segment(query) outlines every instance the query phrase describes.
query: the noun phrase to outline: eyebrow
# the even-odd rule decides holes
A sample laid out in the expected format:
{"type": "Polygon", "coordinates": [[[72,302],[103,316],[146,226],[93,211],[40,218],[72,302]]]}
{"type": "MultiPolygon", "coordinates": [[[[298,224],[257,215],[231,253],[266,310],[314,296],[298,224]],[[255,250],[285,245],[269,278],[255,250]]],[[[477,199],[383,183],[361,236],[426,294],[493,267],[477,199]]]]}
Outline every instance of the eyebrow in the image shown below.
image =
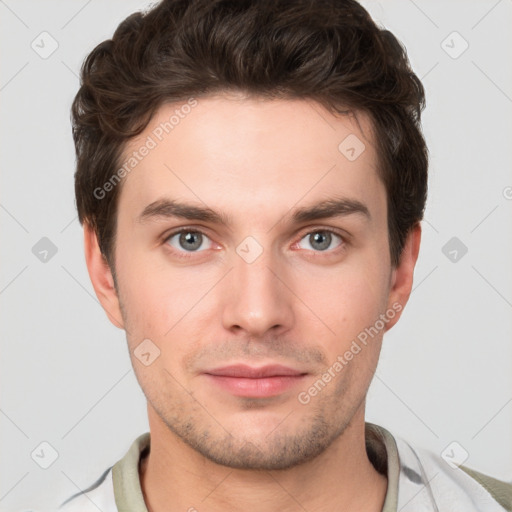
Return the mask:
{"type": "MultiPolygon", "coordinates": [[[[214,211],[208,207],[198,206],[177,201],[170,199],[164,198],[155,201],[145,207],[141,214],[138,216],[137,221],[141,223],[148,221],[169,218],[180,218],[195,221],[201,221],[230,226],[231,222],[231,218],[227,215],[214,211]]],[[[303,207],[293,210],[292,217],[292,223],[297,224],[317,220],[358,214],[367,220],[372,220],[368,207],[358,200],[346,198],[334,198],[325,200],[311,206],[303,207]]]]}

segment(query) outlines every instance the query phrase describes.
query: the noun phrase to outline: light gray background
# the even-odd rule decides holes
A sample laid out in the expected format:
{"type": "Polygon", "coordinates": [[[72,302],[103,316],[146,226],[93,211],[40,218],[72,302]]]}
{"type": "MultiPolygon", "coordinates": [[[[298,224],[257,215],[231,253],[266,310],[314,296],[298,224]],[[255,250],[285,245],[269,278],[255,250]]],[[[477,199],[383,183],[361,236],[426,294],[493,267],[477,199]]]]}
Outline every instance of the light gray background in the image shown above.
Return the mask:
{"type": "MultiPolygon", "coordinates": [[[[135,437],[148,429],[144,397],[133,374],[123,332],[111,326],[96,299],[87,274],[82,251],[82,232],[75,215],[73,188],[74,154],[68,111],[78,87],[78,71],[83,59],[97,43],[111,36],[120,21],[135,10],[149,6],[147,0],[55,1],[0,0],[1,73],[0,86],[2,163],[0,213],[2,233],[0,279],[2,400],[0,413],[1,439],[0,510],[7,511],[27,509],[44,510],[89,485],[124,454],[135,437]],[[59,251],[44,264],[31,251],[42,236],[50,239],[59,251]],[[40,32],[47,31],[59,46],[46,60],[30,47],[33,40],[48,52],[52,42],[40,32]],[[39,463],[48,462],[52,450],[41,442],[48,442],[60,455],[46,471],[33,460],[31,452],[39,463]]],[[[414,291],[401,321],[385,338],[381,359],[368,397],[367,420],[386,427],[394,434],[440,454],[455,440],[470,455],[464,464],[504,480],[512,481],[512,115],[512,0],[455,1],[389,0],[363,2],[373,16],[398,36],[406,46],[414,68],[426,86],[428,103],[424,116],[424,127],[431,154],[430,192],[414,291]],[[457,237],[469,250],[454,263],[441,251],[450,238],[457,237]],[[465,43],[453,31],[457,31],[470,47],[455,59],[465,43]]]]}

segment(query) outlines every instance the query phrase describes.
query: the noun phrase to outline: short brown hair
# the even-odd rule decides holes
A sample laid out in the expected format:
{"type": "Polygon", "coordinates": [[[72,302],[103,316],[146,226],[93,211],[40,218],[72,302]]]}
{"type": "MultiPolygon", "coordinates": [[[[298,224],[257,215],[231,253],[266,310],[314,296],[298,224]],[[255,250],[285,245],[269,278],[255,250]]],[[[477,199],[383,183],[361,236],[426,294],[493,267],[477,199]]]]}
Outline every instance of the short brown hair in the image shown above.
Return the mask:
{"type": "Polygon", "coordinates": [[[315,100],[332,112],[363,111],[369,114],[374,126],[379,160],[379,174],[386,188],[391,262],[397,266],[408,231],[423,218],[427,192],[428,155],[420,124],[421,111],[424,107],[424,89],[419,79],[411,70],[405,50],[391,33],[377,26],[363,7],[353,0],[163,0],[148,11],[133,13],[119,25],[112,38],[102,42],[88,55],[81,68],[81,86],[72,105],[73,134],[77,158],[75,181],[76,202],[80,223],[87,222],[96,232],[102,253],[113,269],[117,207],[120,187],[115,187],[100,200],[94,192],[114,176],[127,141],[142,132],[161,104],[228,91],[238,91],[267,98],[301,98],[315,100]]]}

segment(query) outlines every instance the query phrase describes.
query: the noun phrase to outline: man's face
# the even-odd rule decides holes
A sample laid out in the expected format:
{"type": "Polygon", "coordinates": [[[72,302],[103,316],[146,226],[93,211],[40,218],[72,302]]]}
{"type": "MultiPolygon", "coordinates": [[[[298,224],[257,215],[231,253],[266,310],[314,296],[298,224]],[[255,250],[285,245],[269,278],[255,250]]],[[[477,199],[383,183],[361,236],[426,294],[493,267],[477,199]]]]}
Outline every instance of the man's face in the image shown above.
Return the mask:
{"type": "Polygon", "coordinates": [[[219,96],[200,99],[195,107],[181,110],[179,105],[164,105],[142,134],[130,142],[125,153],[126,158],[145,144],[151,148],[125,179],[119,200],[115,261],[119,297],[134,370],[148,401],[150,420],[159,423],[209,459],[232,467],[274,469],[290,467],[318,455],[331,444],[355,418],[362,422],[365,397],[378,360],[383,332],[397,320],[398,314],[388,318],[393,305],[392,288],[394,273],[390,263],[385,189],[377,173],[377,160],[368,117],[333,116],[315,102],[300,100],[262,100],[219,96]],[[211,210],[219,216],[181,218],[167,202],[211,210]],[[346,201],[337,215],[320,217],[303,213],[328,201],[346,201]],[[167,133],[160,127],[179,109],[179,119],[167,133]],[[353,358],[343,357],[352,348],[353,358]]]}

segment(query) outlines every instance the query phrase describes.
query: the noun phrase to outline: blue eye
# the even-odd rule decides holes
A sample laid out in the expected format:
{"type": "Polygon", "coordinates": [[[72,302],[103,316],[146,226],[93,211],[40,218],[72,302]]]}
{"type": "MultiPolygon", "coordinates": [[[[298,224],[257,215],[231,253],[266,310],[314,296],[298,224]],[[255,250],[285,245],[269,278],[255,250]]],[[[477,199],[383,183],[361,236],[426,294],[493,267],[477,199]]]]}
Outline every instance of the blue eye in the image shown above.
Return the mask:
{"type": "MultiPolygon", "coordinates": [[[[206,234],[200,231],[192,229],[183,229],[171,234],[166,238],[165,243],[169,245],[184,257],[188,254],[196,252],[202,252],[212,248],[213,244],[206,234]]],[[[315,230],[305,235],[297,244],[299,248],[317,252],[330,252],[344,245],[345,241],[343,237],[330,230],[315,230]]]]}
{"type": "Polygon", "coordinates": [[[310,247],[301,247],[309,250],[320,251],[325,251],[330,248],[333,249],[342,245],[343,244],[343,240],[341,236],[327,230],[319,230],[310,233],[303,237],[299,243],[300,247],[301,242],[305,240],[308,242],[310,247]],[[333,241],[333,237],[339,238],[340,242],[334,247],[330,247],[333,241]]]}
{"type": "Polygon", "coordinates": [[[183,230],[170,235],[166,242],[167,243],[179,251],[194,252],[198,252],[201,248],[206,249],[211,246],[204,247],[206,241],[209,241],[208,237],[199,231],[189,230],[183,230]]]}

